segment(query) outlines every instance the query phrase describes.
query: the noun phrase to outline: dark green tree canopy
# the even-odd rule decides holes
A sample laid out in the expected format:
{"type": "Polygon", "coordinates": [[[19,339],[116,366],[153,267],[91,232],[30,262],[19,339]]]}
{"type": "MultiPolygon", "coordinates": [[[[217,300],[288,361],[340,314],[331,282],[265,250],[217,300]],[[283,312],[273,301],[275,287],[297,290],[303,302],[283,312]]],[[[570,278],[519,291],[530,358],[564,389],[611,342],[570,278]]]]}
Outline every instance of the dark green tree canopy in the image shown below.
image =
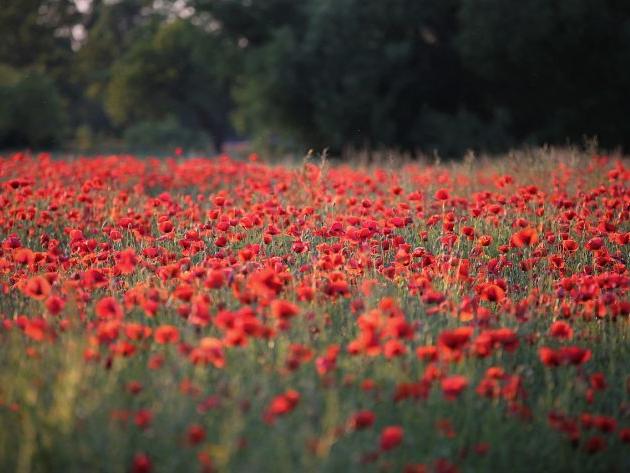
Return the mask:
{"type": "Polygon", "coordinates": [[[457,35],[458,48],[465,66],[484,80],[486,105],[510,109],[513,126],[511,131],[517,139],[533,138],[537,141],[555,141],[569,138],[578,139],[582,135],[598,135],[605,144],[611,146],[629,143],[626,114],[630,107],[630,96],[627,92],[630,80],[630,3],[617,0],[579,0],[557,1],[535,0],[514,3],[497,0],[462,0],[459,14],[460,29],[457,35]]]}
{"type": "MultiPolygon", "coordinates": [[[[82,137],[93,137],[95,141],[138,139],[141,130],[148,136],[169,136],[168,143],[180,137],[186,143],[211,141],[218,150],[239,131],[241,137],[300,151],[312,147],[341,151],[344,147],[431,151],[460,156],[468,148],[493,151],[523,144],[580,142],[595,135],[605,147],[630,146],[630,125],[625,116],[630,107],[630,3],[620,0],[528,0],[514,3],[501,0],[96,0],[79,4],[72,0],[5,0],[0,11],[0,63],[9,78],[0,87],[38,96],[37,100],[23,100],[19,111],[23,125],[41,128],[41,116],[55,117],[57,133],[48,142],[73,146],[82,137]],[[36,104],[45,104],[51,114],[41,114],[36,104]]],[[[43,142],[17,130],[9,118],[2,123],[0,146],[20,146],[43,142]]],[[[2,105],[6,117],[12,116],[8,105],[13,99],[2,105]]]]}
{"type": "Polygon", "coordinates": [[[206,131],[213,141],[217,150],[221,149],[229,131],[230,92],[228,78],[228,45],[220,38],[207,34],[198,27],[182,20],[164,23],[153,34],[136,41],[133,46],[115,66],[107,88],[106,109],[116,124],[129,125],[136,121],[175,116],[186,126],[206,131]]]}

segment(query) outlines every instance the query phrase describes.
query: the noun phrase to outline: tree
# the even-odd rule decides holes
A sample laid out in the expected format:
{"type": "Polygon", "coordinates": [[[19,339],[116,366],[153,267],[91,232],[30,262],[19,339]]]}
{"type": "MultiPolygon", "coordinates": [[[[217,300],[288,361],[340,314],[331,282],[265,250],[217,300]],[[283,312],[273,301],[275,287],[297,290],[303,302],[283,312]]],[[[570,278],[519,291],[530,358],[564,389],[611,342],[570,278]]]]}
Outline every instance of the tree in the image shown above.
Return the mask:
{"type": "Polygon", "coordinates": [[[487,108],[502,108],[509,111],[511,118],[511,131],[518,140],[562,142],[567,139],[580,140],[585,135],[597,135],[604,145],[630,144],[630,129],[626,117],[630,104],[630,96],[627,92],[630,76],[630,3],[616,0],[591,0],[507,2],[500,0],[462,0],[458,38],[458,47],[467,68],[484,81],[484,103],[487,108]]]}
{"type": "Polygon", "coordinates": [[[60,96],[52,80],[44,75],[35,72],[23,73],[8,66],[1,66],[0,71],[0,147],[14,148],[27,146],[42,147],[48,147],[59,145],[63,139],[66,120],[60,96]]]}
{"type": "MultiPolygon", "coordinates": [[[[277,28],[263,44],[248,49],[234,93],[238,107],[236,117],[241,126],[252,133],[280,137],[310,146],[331,147],[338,150],[345,145],[375,149],[383,147],[415,150],[436,145],[435,140],[443,136],[444,115],[459,116],[459,125],[476,128],[466,136],[476,136],[484,127],[484,117],[475,118],[476,85],[465,73],[453,41],[456,33],[458,0],[435,2],[427,0],[398,0],[391,2],[371,0],[321,0],[301,3],[302,9],[295,13],[299,28],[287,25],[277,28]],[[467,123],[469,117],[476,119],[467,123]]],[[[483,135],[478,141],[490,142],[483,135]]]]}
{"type": "Polygon", "coordinates": [[[66,122],[65,103],[61,91],[67,89],[69,83],[67,72],[72,59],[71,40],[71,26],[79,17],[73,1],[67,0],[5,0],[0,9],[0,146],[11,147],[33,146],[38,147],[59,145],[64,136],[66,122]]]}
{"type": "Polygon", "coordinates": [[[52,70],[64,65],[71,55],[71,27],[77,21],[79,14],[74,3],[70,0],[4,0],[0,9],[0,62],[15,68],[32,68],[52,70]]]}
{"type": "Polygon", "coordinates": [[[212,27],[224,37],[239,45],[242,49],[255,48],[266,45],[273,38],[277,31],[288,27],[295,30],[305,29],[307,18],[306,11],[312,0],[295,1],[294,0],[190,0],[189,5],[194,8],[198,21],[210,23],[212,27]]]}
{"type": "Polygon", "coordinates": [[[180,123],[193,129],[201,129],[209,134],[217,150],[221,150],[230,131],[229,116],[231,105],[228,82],[229,45],[224,44],[222,40],[184,20],[161,24],[155,34],[137,40],[129,51],[113,68],[112,78],[107,87],[106,104],[107,111],[117,125],[127,126],[141,120],[165,119],[172,115],[176,117],[180,123]]]}
{"type": "Polygon", "coordinates": [[[105,90],[112,76],[112,66],[131,49],[135,42],[154,32],[162,18],[157,17],[148,6],[149,2],[145,0],[126,0],[115,3],[105,3],[101,0],[93,2],[89,15],[84,24],[87,36],[85,42],[76,53],[76,70],[88,96],[96,100],[102,100],[105,96],[105,90]]]}
{"type": "Polygon", "coordinates": [[[90,133],[113,133],[114,129],[105,110],[104,104],[108,85],[112,79],[112,72],[116,63],[133,47],[136,42],[151,36],[164,19],[152,9],[150,0],[124,0],[113,3],[100,0],[94,0],[84,18],[82,23],[86,36],[75,54],[72,70],[80,99],[73,109],[73,116],[82,127],[88,129],[90,133]]]}

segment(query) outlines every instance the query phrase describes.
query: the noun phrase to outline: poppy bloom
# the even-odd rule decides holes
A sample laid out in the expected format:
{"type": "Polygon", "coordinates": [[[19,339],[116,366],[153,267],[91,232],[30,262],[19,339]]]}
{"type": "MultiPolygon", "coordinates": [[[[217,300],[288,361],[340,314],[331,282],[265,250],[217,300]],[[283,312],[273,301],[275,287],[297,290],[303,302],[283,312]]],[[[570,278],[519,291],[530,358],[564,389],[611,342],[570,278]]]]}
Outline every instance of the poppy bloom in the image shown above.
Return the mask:
{"type": "Polygon", "coordinates": [[[381,450],[386,451],[390,450],[398,446],[402,442],[404,434],[403,428],[399,426],[388,426],[383,429],[380,436],[379,443],[381,450]]]}
{"type": "Polygon", "coordinates": [[[97,316],[101,319],[122,319],[124,315],[123,309],[114,297],[104,297],[97,302],[95,306],[95,312],[97,316]]]}
{"type": "Polygon", "coordinates": [[[324,375],[335,369],[336,365],[337,358],[340,351],[340,345],[332,345],[327,348],[326,353],[324,356],[317,357],[315,361],[316,369],[319,375],[323,376],[324,375]]]}
{"type": "Polygon", "coordinates": [[[301,398],[299,392],[289,389],[284,393],[275,397],[270,404],[263,416],[265,421],[269,423],[273,423],[276,417],[284,415],[294,410],[301,398]]]}
{"type": "Polygon", "coordinates": [[[32,265],[35,261],[35,253],[31,250],[27,248],[18,248],[13,254],[13,258],[15,262],[24,265],[32,265]]]}
{"type": "Polygon", "coordinates": [[[505,296],[505,291],[499,286],[495,284],[488,283],[483,285],[481,289],[481,299],[486,301],[493,302],[498,302],[503,300],[505,296]]]}
{"type": "Polygon", "coordinates": [[[283,281],[274,269],[266,268],[251,275],[248,281],[247,286],[255,295],[264,299],[269,299],[278,295],[283,286],[283,281]]]}
{"type": "Polygon", "coordinates": [[[580,365],[586,362],[591,358],[592,354],[591,350],[575,346],[570,346],[566,347],[561,347],[559,350],[560,357],[568,364],[576,365],[580,365]]]}
{"type": "Polygon", "coordinates": [[[125,334],[130,340],[141,340],[149,337],[152,331],[150,327],[145,326],[139,323],[127,323],[124,328],[125,334]]]}
{"type": "Polygon", "coordinates": [[[448,200],[450,196],[449,193],[448,189],[447,189],[441,188],[443,189],[439,189],[435,192],[434,197],[435,199],[440,201],[444,201],[448,200]]]}
{"type": "Polygon", "coordinates": [[[32,298],[37,300],[41,300],[45,299],[50,294],[51,288],[50,284],[47,279],[41,276],[36,276],[29,279],[24,285],[22,291],[28,296],[32,298]]]}
{"type": "Polygon", "coordinates": [[[426,361],[433,361],[437,360],[438,355],[438,351],[436,347],[430,345],[428,346],[421,346],[416,349],[416,356],[420,359],[426,361]]]}
{"type": "Polygon", "coordinates": [[[142,429],[145,429],[149,427],[153,419],[153,414],[150,410],[142,409],[137,412],[134,418],[134,421],[137,426],[142,429]]]}
{"type": "Polygon", "coordinates": [[[358,412],[351,417],[349,423],[350,427],[354,430],[360,430],[365,429],[370,427],[374,424],[376,416],[372,411],[366,410],[358,412]]]}
{"type": "Polygon", "coordinates": [[[434,469],[435,473],[458,473],[461,471],[457,466],[446,459],[442,458],[438,458],[434,463],[434,469]]]}
{"type": "Polygon", "coordinates": [[[513,247],[520,248],[526,246],[532,246],[538,242],[538,233],[532,228],[526,228],[512,235],[510,242],[513,247]]]}
{"type": "Polygon", "coordinates": [[[427,289],[422,297],[423,302],[430,304],[439,304],[445,300],[446,300],[446,296],[442,293],[431,289],[427,289]]]}
{"type": "Polygon", "coordinates": [[[211,364],[217,368],[223,368],[225,365],[225,358],[222,341],[212,337],[206,337],[201,339],[197,347],[193,348],[190,352],[188,356],[190,360],[193,364],[202,364],[204,365],[211,364]]]}
{"type": "Polygon", "coordinates": [[[595,237],[591,239],[586,243],[586,248],[591,251],[596,251],[601,249],[603,245],[603,239],[600,237],[595,237]]]}
{"type": "Polygon", "coordinates": [[[383,349],[383,353],[386,358],[392,358],[396,357],[401,356],[407,353],[407,349],[406,345],[399,340],[392,339],[384,343],[383,349]]]}
{"type": "Polygon", "coordinates": [[[287,301],[283,300],[279,300],[275,299],[271,304],[271,313],[273,317],[280,319],[287,319],[291,318],[295,316],[299,313],[299,308],[295,305],[287,301]]]}
{"type": "Polygon", "coordinates": [[[538,349],[539,357],[542,363],[548,366],[571,365],[580,365],[590,360],[592,354],[591,350],[575,346],[570,346],[566,347],[560,347],[557,351],[545,346],[538,349]]]}
{"type": "Polygon", "coordinates": [[[134,473],[150,473],[152,470],[152,463],[148,455],[144,453],[136,453],[134,456],[131,471],[134,473]]]}
{"type": "Polygon", "coordinates": [[[488,235],[481,235],[478,239],[478,244],[483,247],[487,247],[488,246],[492,243],[493,239],[492,236],[488,235]]]}
{"type": "Polygon", "coordinates": [[[446,399],[451,400],[455,400],[463,390],[467,388],[468,384],[468,380],[465,376],[459,375],[454,375],[449,377],[442,379],[441,384],[442,391],[446,399]]]}
{"type": "Polygon", "coordinates": [[[606,389],[607,385],[606,379],[603,373],[599,372],[595,373],[593,373],[590,377],[590,382],[591,388],[592,388],[597,391],[603,390],[606,389]]]}
{"type": "Polygon", "coordinates": [[[474,340],[474,349],[477,355],[481,357],[487,356],[496,348],[501,348],[507,352],[513,352],[518,348],[519,344],[517,333],[507,327],[484,331],[474,340]]]}
{"type": "Polygon", "coordinates": [[[135,381],[130,381],[127,385],[127,391],[132,394],[135,395],[139,394],[142,390],[143,388],[142,384],[138,381],[133,380],[135,381]]]}
{"type": "Polygon", "coordinates": [[[549,331],[551,336],[556,338],[568,340],[573,337],[573,330],[571,326],[567,322],[561,321],[555,321],[551,326],[549,331]]]}
{"type": "Polygon", "coordinates": [[[25,335],[35,341],[40,342],[44,340],[48,337],[50,332],[50,328],[46,322],[46,321],[41,318],[36,318],[27,320],[23,328],[25,335]]]}
{"type": "Polygon", "coordinates": [[[441,357],[447,360],[456,360],[460,358],[462,354],[462,351],[469,341],[473,333],[473,327],[460,327],[452,330],[443,331],[438,338],[438,349],[441,357]]]}
{"type": "Polygon", "coordinates": [[[538,351],[540,361],[545,365],[553,367],[559,365],[561,360],[557,353],[552,349],[548,347],[541,347],[538,351]]]}
{"type": "Polygon", "coordinates": [[[438,342],[439,346],[446,347],[453,350],[458,349],[462,347],[469,341],[473,331],[473,327],[461,327],[451,330],[443,331],[438,338],[438,342]]]}
{"type": "Polygon", "coordinates": [[[138,261],[134,248],[128,248],[119,252],[116,257],[116,267],[124,274],[130,274],[133,272],[136,265],[138,261]]]}
{"type": "Polygon", "coordinates": [[[200,443],[204,440],[206,435],[205,430],[201,425],[197,424],[192,424],[194,425],[190,425],[187,431],[187,440],[190,445],[196,445],[200,443]]]}
{"type": "Polygon", "coordinates": [[[584,446],[584,449],[587,453],[592,454],[598,453],[606,448],[606,441],[603,437],[599,436],[594,436],[589,438],[584,446]]]}
{"type": "Polygon", "coordinates": [[[48,298],[45,303],[46,308],[52,315],[56,315],[60,314],[63,310],[65,306],[65,301],[60,297],[52,295],[48,298]]]}
{"type": "Polygon", "coordinates": [[[211,270],[208,274],[204,284],[208,288],[215,289],[219,289],[224,285],[225,281],[225,277],[223,271],[219,270],[211,270]]]}
{"type": "Polygon", "coordinates": [[[158,224],[158,228],[161,233],[166,234],[172,233],[174,229],[174,225],[170,221],[166,220],[166,221],[161,222],[158,224]]]}
{"type": "Polygon", "coordinates": [[[177,343],[180,337],[179,334],[179,330],[175,326],[169,325],[163,325],[155,329],[154,336],[156,343],[160,344],[177,343]]]}
{"type": "Polygon", "coordinates": [[[572,253],[577,251],[579,247],[578,243],[575,240],[569,239],[562,241],[562,247],[564,251],[570,252],[572,253]]]}

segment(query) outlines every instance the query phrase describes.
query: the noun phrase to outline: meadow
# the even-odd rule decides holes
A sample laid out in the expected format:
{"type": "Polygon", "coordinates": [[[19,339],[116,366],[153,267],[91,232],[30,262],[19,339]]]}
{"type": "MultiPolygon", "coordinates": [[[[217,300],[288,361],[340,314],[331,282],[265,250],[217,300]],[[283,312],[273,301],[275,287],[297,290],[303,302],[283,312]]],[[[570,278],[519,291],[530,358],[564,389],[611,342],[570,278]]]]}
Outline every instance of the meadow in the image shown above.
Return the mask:
{"type": "Polygon", "coordinates": [[[469,159],[456,163],[402,162],[376,164],[334,163],[312,158],[296,164],[266,163],[254,154],[241,161],[227,156],[156,159],[126,155],[85,157],[19,153],[0,156],[0,472],[335,472],[358,471],[421,473],[490,472],[630,472],[630,295],[629,254],[630,168],[628,159],[567,149],[540,149],[512,153],[503,159],[469,159]]]}

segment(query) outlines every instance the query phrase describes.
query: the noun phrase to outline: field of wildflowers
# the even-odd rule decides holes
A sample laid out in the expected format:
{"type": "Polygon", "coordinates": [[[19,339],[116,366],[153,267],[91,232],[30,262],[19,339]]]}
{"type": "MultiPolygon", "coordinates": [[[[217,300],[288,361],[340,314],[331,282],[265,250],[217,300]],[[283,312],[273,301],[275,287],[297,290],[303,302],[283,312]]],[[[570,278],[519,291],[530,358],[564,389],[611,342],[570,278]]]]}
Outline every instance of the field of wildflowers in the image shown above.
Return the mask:
{"type": "Polygon", "coordinates": [[[569,149],[522,152],[503,161],[471,160],[459,164],[339,165],[306,161],[301,165],[266,165],[254,155],[244,162],[227,157],[154,159],[129,156],[59,157],[19,153],[0,157],[0,472],[153,472],[190,471],[285,472],[305,471],[452,472],[630,472],[630,296],[629,253],[630,167],[624,158],[586,155],[569,149]]]}

